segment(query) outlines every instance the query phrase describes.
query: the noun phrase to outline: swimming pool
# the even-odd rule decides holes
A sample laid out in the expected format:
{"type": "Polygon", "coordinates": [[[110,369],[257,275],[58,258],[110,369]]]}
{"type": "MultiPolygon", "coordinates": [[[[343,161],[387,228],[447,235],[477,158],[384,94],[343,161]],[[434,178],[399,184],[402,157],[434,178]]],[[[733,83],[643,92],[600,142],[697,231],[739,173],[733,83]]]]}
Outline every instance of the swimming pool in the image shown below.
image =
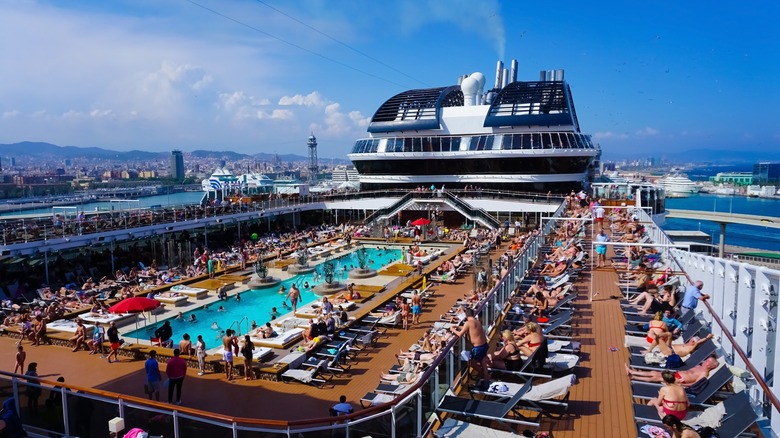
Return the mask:
{"type": "MultiPolygon", "coordinates": [[[[206,309],[202,306],[183,313],[182,319],[169,318],[174,334],[173,339],[177,343],[186,332],[194,343],[198,335],[202,335],[208,349],[218,347],[222,336],[221,332],[229,328],[235,329],[239,322],[241,326],[240,333],[244,333],[254,320],[259,327],[271,319],[271,311],[274,306],[280,315],[292,312],[290,307],[284,308],[281,303],[286,300],[286,295],[279,294],[280,286],[272,288],[240,292],[240,303],[232,296],[227,300],[211,302],[206,309]],[[197,317],[195,322],[188,321],[193,313],[197,317]]],[[[310,288],[324,282],[323,267],[321,263],[315,267],[320,279],[314,283],[315,273],[310,273],[294,276],[283,280],[281,284],[289,291],[291,285],[296,284],[301,292],[301,301],[300,307],[319,298],[310,288]],[[303,286],[306,281],[310,284],[309,289],[303,286]]],[[[401,250],[365,247],[368,258],[368,266],[372,269],[379,269],[401,258],[401,250]]],[[[335,278],[343,282],[347,282],[347,273],[350,266],[359,267],[357,252],[351,252],[335,260],[335,278]]],[[[154,332],[166,320],[159,320],[154,324],[123,334],[128,341],[132,339],[147,340],[153,336],[154,332]]]]}

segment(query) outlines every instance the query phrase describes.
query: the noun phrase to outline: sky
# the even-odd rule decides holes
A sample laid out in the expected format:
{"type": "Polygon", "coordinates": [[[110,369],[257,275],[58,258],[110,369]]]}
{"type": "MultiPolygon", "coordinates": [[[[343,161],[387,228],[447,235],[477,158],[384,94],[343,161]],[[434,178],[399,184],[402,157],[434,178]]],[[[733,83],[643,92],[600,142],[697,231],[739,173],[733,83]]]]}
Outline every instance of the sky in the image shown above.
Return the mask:
{"type": "Polygon", "coordinates": [[[538,80],[540,70],[563,69],[572,91],[581,129],[601,145],[604,158],[632,153],[641,156],[660,156],[690,149],[780,151],[780,125],[776,107],[780,97],[780,39],[773,30],[780,15],[780,1],[757,0],[742,8],[730,2],[677,1],[631,2],[409,0],[388,2],[341,0],[132,0],[92,1],[0,0],[0,143],[28,141],[119,150],[229,150],[242,153],[307,154],[306,141],[310,134],[317,136],[319,158],[345,158],[357,138],[367,138],[366,127],[376,109],[388,98],[405,90],[454,85],[459,75],[482,71],[492,85],[497,61],[519,60],[518,80],[538,80]]]}

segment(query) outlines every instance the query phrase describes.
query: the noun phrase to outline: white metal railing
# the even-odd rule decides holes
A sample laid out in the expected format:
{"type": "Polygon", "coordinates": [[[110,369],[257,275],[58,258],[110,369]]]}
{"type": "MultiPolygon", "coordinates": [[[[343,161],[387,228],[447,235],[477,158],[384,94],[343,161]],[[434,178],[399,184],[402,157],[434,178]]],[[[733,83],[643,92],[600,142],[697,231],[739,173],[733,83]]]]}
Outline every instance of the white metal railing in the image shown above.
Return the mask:
{"type": "Polygon", "coordinates": [[[645,223],[645,227],[653,242],[666,246],[675,271],[685,272],[681,285],[686,287],[697,281],[704,282],[704,291],[711,297],[705,305],[697,306],[699,314],[709,325],[711,331],[720,342],[728,363],[739,368],[746,369],[752,375],[747,382],[747,390],[752,402],[769,421],[771,426],[763,425],[765,436],[777,437],[776,431],[780,430],[780,384],[774,379],[778,364],[776,354],[780,347],[780,339],[777,335],[778,317],[778,292],[780,288],[780,270],[748,264],[739,261],[700,254],[675,248],[670,238],[643,212],[639,212],[640,220],[645,223]]]}

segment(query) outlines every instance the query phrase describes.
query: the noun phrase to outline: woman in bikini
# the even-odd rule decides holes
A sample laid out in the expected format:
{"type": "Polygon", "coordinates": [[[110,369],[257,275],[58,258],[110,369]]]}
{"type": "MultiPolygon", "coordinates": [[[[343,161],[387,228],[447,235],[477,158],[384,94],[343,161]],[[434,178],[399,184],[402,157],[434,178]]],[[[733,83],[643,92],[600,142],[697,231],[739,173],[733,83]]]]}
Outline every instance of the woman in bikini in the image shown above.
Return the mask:
{"type": "Polygon", "coordinates": [[[523,361],[518,347],[515,343],[512,334],[509,330],[503,330],[502,335],[503,346],[500,350],[488,355],[488,365],[490,368],[503,369],[511,371],[517,371],[521,369],[523,361]]]}
{"type": "Polygon", "coordinates": [[[672,334],[669,330],[667,324],[663,320],[663,312],[656,312],[653,320],[649,322],[649,327],[646,338],[647,342],[651,344],[657,339],[659,343],[664,342],[668,345],[670,345],[672,340],[672,334]]]}
{"type": "Polygon", "coordinates": [[[674,415],[668,415],[663,418],[662,423],[668,427],[671,431],[674,438],[701,438],[700,434],[690,426],[683,423],[674,415]]]}
{"type": "Polygon", "coordinates": [[[535,296],[534,308],[531,312],[532,315],[541,316],[546,316],[549,305],[548,299],[543,292],[537,292],[535,296]]]}
{"type": "Polygon", "coordinates": [[[675,373],[671,371],[667,370],[662,372],[662,378],[664,382],[664,386],[660,388],[659,392],[657,397],[650,400],[647,405],[657,407],[659,418],[664,419],[667,415],[671,415],[681,420],[685,419],[689,406],[688,397],[683,387],[676,383],[675,373]]]}
{"type": "Polygon", "coordinates": [[[539,331],[539,326],[533,322],[529,322],[525,327],[528,334],[515,345],[519,348],[521,354],[525,356],[531,356],[536,349],[544,342],[546,341],[542,334],[539,331]]]}

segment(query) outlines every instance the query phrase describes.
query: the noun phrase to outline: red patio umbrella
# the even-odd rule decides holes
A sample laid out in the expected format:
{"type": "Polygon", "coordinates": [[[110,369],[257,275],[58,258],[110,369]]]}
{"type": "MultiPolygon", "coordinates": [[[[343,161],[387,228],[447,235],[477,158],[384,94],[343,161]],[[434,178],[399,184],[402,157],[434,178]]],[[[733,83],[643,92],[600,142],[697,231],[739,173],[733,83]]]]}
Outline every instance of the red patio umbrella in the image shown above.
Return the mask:
{"type": "Polygon", "coordinates": [[[429,219],[425,218],[420,218],[413,221],[412,220],[411,225],[417,226],[426,225],[430,224],[431,222],[429,219]]]}
{"type": "Polygon", "coordinates": [[[109,308],[109,312],[114,313],[132,313],[136,314],[135,322],[136,328],[136,341],[138,344],[138,338],[137,334],[138,326],[138,314],[158,308],[161,304],[158,300],[143,297],[131,297],[122,300],[109,308]]]}
{"type": "Polygon", "coordinates": [[[154,299],[143,297],[131,297],[122,300],[108,309],[112,313],[140,313],[153,310],[160,306],[160,302],[154,299]]]}

